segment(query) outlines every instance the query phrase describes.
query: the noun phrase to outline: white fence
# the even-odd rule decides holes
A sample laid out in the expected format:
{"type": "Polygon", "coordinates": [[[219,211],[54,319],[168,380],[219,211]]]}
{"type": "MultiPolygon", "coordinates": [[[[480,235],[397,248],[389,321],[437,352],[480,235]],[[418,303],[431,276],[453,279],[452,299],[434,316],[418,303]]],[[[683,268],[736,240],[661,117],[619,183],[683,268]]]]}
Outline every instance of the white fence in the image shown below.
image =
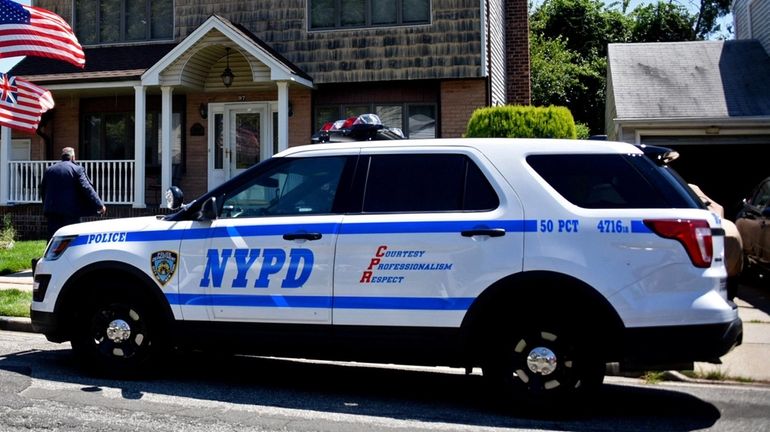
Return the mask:
{"type": "MultiPolygon", "coordinates": [[[[106,204],[130,204],[134,202],[135,196],[134,184],[135,164],[134,160],[78,160],[78,164],[84,167],[86,173],[91,180],[98,194],[106,204]]],[[[39,186],[46,168],[58,161],[9,161],[9,201],[15,203],[41,203],[39,186]]]]}

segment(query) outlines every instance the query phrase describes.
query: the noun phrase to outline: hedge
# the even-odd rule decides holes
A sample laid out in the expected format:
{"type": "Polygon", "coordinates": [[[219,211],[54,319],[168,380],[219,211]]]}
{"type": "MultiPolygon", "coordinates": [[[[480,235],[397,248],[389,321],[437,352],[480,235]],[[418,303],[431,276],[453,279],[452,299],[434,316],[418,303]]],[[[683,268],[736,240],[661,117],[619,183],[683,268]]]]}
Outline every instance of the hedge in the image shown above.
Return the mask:
{"type": "Polygon", "coordinates": [[[576,139],[576,126],[571,112],[565,107],[552,106],[542,107],[507,105],[503,106],[480,108],[474,111],[468,123],[465,137],[496,137],[519,138],[561,138],[576,139]]]}

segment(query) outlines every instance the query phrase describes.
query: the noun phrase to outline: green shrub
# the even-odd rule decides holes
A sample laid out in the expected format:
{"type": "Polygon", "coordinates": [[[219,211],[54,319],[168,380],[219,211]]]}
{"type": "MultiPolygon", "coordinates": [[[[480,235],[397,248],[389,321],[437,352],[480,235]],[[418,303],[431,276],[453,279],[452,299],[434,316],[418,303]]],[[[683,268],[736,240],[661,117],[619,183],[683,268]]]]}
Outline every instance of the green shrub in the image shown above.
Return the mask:
{"type": "Polygon", "coordinates": [[[3,217],[2,228],[0,228],[0,248],[7,248],[12,247],[14,242],[16,233],[12,223],[12,220],[10,214],[5,214],[3,217]]]}
{"type": "Polygon", "coordinates": [[[576,123],[576,138],[579,139],[587,139],[591,136],[590,129],[587,124],[581,123],[576,123]]]}
{"type": "Polygon", "coordinates": [[[573,139],[577,137],[575,122],[571,113],[567,108],[554,106],[542,107],[505,105],[496,107],[478,108],[472,115],[468,123],[465,136],[470,137],[496,137],[519,138],[566,138],[573,139]]]}

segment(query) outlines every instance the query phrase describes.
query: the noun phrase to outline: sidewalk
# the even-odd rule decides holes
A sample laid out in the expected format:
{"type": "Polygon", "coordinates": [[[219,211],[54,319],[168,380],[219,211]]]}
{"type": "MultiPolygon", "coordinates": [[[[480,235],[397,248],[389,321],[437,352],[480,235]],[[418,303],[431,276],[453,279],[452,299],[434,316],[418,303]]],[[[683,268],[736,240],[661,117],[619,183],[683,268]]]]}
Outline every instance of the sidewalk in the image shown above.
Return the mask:
{"type": "MultiPolygon", "coordinates": [[[[742,285],[738,291],[738,297],[735,301],[739,308],[739,315],[743,321],[744,331],[743,344],[721,358],[723,364],[719,365],[707,363],[695,363],[695,371],[697,376],[702,377],[712,375],[729,380],[747,380],[758,382],[770,383],[770,324],[770,288],[766,287],[762,288],[742,285]]],[[[17,289],[31,292],[33,283],[31,270],[7,276],[0,276],[0,289],[17,289]]],[[[0,330],[23,331],[32,332],[30,320],[25,318],[18,318],[0,317],[0,330]]],[[[675,376],[685,379],[681,374],[675,373],[675,376]]]]}
{"type": "MultiPolygon", "coordinates": [[[[0,290],[5,289],[16,289],[22,291],[32,292],[33,288],[33,279],[31,270],[5,276],[0,276],[0,290]]],[[[24,318],[6,317],[0,316],[0,330],[27,332],[32,332],[31,323],[28,318],[24,318]]]]}
{"type": "Polygon", "coordinates": [[[33,283],[32,274],[32,270],[27,270],[22,272],[4,276],[0,276],[0,289],[17,289],[23,291],[27,291],[31,292],[33,283]]]}

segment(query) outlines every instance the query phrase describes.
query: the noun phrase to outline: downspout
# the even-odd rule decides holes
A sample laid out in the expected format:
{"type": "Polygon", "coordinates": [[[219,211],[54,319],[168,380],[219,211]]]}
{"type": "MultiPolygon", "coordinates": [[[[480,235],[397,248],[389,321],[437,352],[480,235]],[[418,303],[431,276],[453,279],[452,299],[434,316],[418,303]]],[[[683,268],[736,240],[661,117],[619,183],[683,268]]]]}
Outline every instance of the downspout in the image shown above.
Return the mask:
{"type": "Polygon", "coordinates": [[[486,105],[490,107],[492,98],[491,71],[490,57],[488,55],[489,48],[491,45],[491,39],[490,32],[488,28],[489,18],[489,9],[487,6],[488,0],[480,0],[480,31],[482,35],[481,42],[481,65],[482,63],[481,77],[486,78],[485,82],[486,88],[486,105]]]}

